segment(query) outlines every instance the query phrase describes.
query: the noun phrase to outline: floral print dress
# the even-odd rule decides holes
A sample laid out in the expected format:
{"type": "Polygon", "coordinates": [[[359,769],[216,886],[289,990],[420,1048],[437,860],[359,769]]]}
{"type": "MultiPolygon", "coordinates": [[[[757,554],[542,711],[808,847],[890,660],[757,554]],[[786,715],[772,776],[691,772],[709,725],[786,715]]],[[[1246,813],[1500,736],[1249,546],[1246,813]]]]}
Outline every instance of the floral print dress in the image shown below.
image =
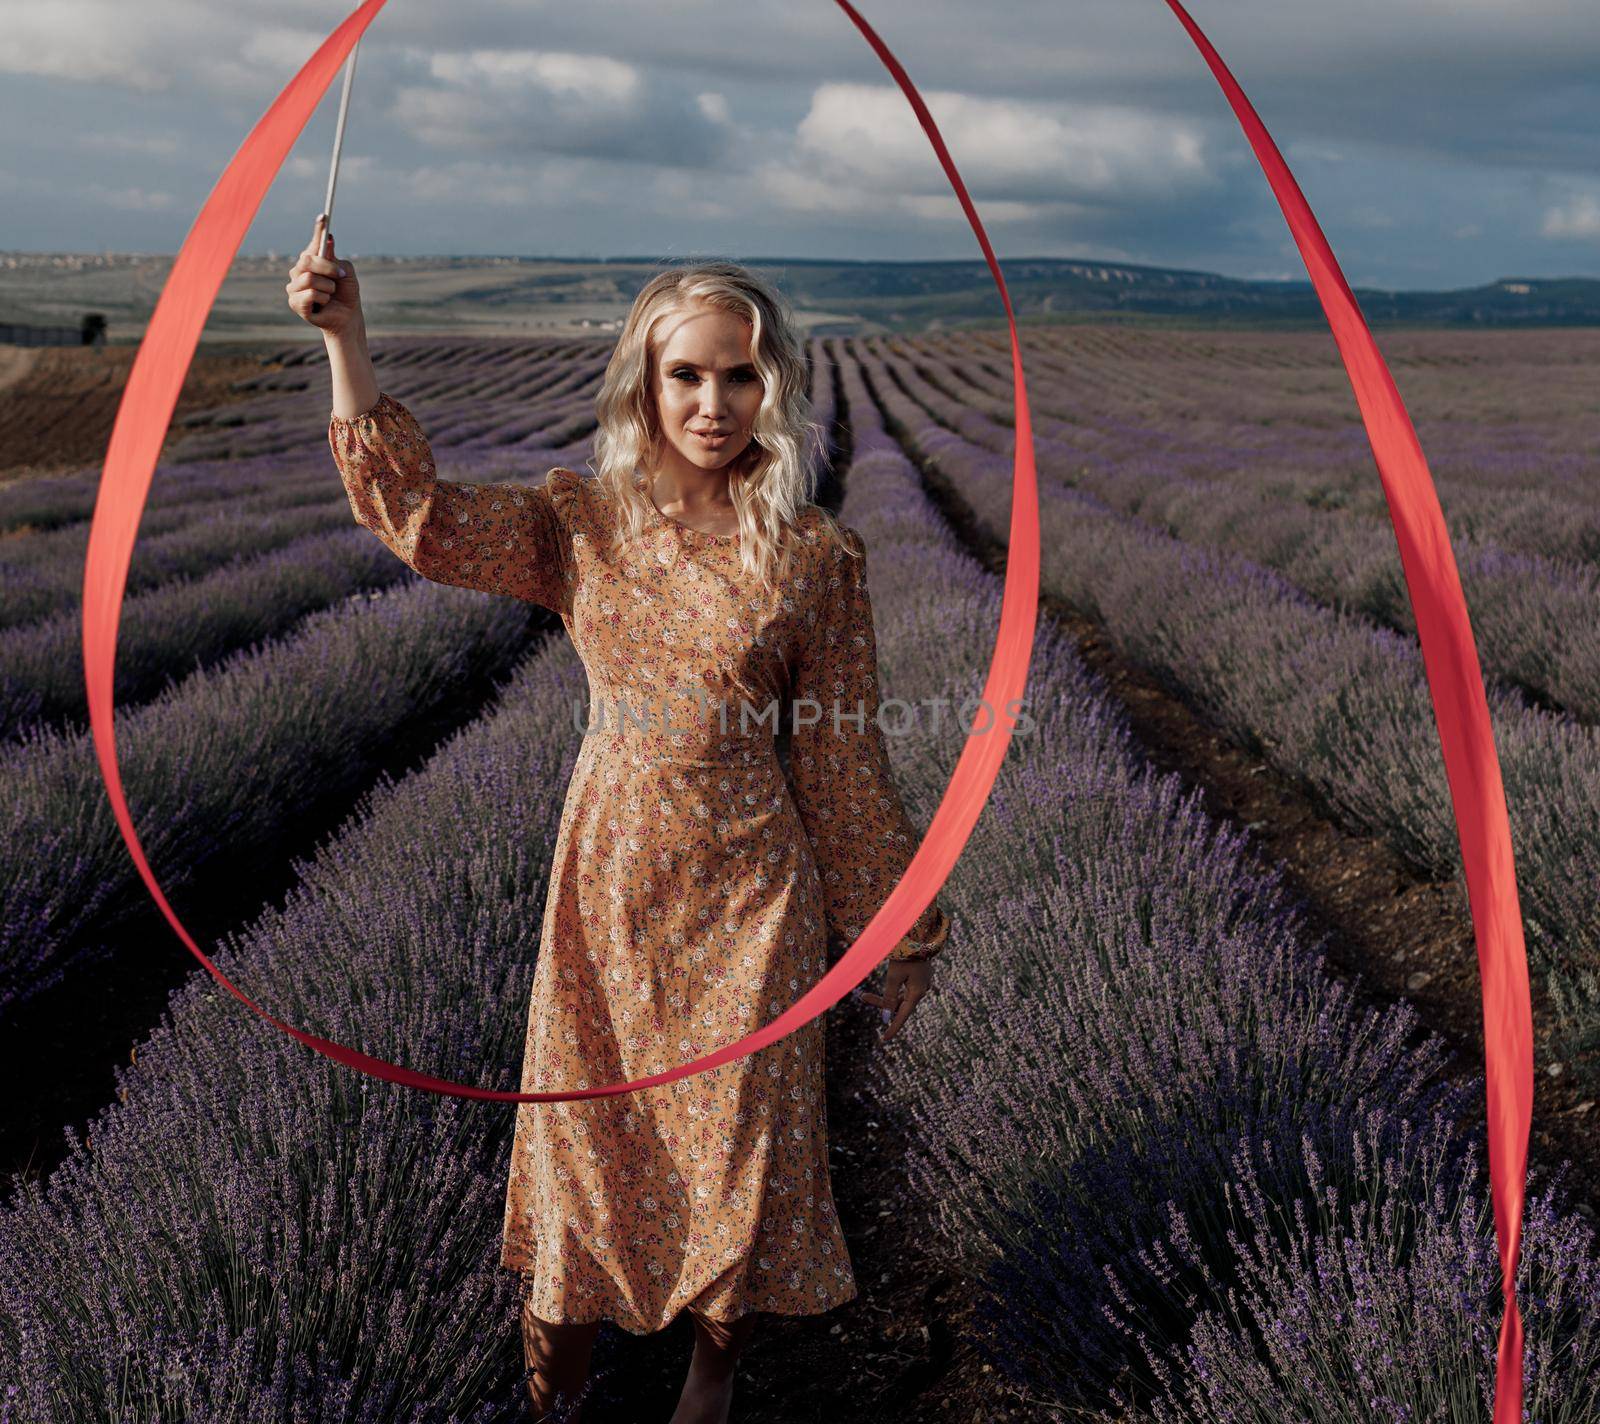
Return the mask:
{"type": "MultiPolygon", "coordinates": [[[[804,511],[789,579],[764,591],[740,569],[738,538],[697,531],[655,510],[644,540],[612,554],[613,504],[595,479],[556,467],[540,486],[439,481],[425,434],[404,405],[385,393],[367,413],[330,421],[329,440],[356,518],[426,579],[530,601],[559,614],[588,674],[590,705],[554,848],[526,1033],[522,1092],[565,1091],[644,1077],[710,1052],[776,1018],[824,974],[831,935],[852,943],[903,873],[919,841],[894,790],[878,718],[876,645],[860,534],[844,526],[853,559],[820,534],[817,507],[804,511]],[[791,731],[788,780],[776,753],[774,705],[791,731]],[[791,720],[791,699],[811,699],[821,716],[791,720]]],[[[820,1018],[762,1050],[673,1083],[597,1099],[517,1105],[500,1264],[521,1272],[524,1309],[550,1322],[611,1320],[636,1335],[663,1329],[685,1305],[718,1322],[756,1310],[789,1315],[823,1312],[858,1294],[831,1192],[824,1097],[824,1024],[820,1018]]],[[[921,958],[941,946],[950,924],[935,900],[892,956],[921,958]]]]}

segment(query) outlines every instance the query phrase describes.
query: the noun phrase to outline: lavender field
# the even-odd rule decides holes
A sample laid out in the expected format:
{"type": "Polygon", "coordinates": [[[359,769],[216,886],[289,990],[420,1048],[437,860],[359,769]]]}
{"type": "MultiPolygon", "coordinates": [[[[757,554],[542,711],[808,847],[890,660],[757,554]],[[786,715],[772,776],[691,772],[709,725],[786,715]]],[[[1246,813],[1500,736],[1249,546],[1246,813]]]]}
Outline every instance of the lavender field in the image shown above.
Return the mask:
{"type": "MultiPolygon", "coordinates": [[[[1347,389],[1334,401],[1326,375],[1269,382],[1322,396],[1274,415],[1246,381],[1229,405],[1236,426],[1223,434],[1178,415],[1158,428],[1131,416],[1120,404],[1178,379],[1158,356],[1100,372],[1084,398],[1059,398],[1080,384],[1058,359],[1031,363],[1045,378],[1033,402],[1047,590],[1096,616],[1127,657],[1153,669],[1232,737],[1297,780],[1351,827],[1385,840],[1423,872],[1446,880],[1459,874],[1459,848],[1408,599],[1370,450],[1347,389]],[[1278,431],[1270,440],[1251,432],[1252,418],[1278,431]]],[[[1543,1042],[1593,1097],[1600,1086],[1600,708],[1600,641],[1591,611],[1600,595],[1600,507],[1581,476],[1595,454],[1523,436],[1534,452],[1496,466],[1479,443],[1442,428],[1437,456],[1418,421],[1450,528],[1484,672],[1506,791],[1531,965],[1549,1000],[1543,1042]],[[1549,474],[1534,487],[1529,459],[1547,460],[1549,474]]],[[[860,356],[874,398],[911,457],[947,475],[980,525],[1002,538],[1009,523],[1012,437],[1009,400],[982,361],[940,352],[888,353],[873,347],[860,356]]],[[[1301,351],[1258,348],[1256,370],[1292,370],[1312,355],[1306,338],[1301,351]]],[[[1544,380],[1547,391],[1566,389],[1574,408],[1577,356],[1544,380]]]]}
{"type": "MultiPolygon", "coordinates": [[[[831,1018],[828,1063],[835,1182],[862,1297],[818,1320],[769,1320],[733,1406],[736,1420],[1488,1421],[1501,1309],[1484,1142],[1482,1062],[1453,1053],[1412,1003],[1379,1001],[1331,972],[1312,915],[1248,828],[1213,814],[1183,776],[1157,769],[1125,709],[1051,608],[1090,619],[1108,644],[1341,825],[1439,882],[1459,881],[1459,848],[1399,562],[1366,438],[1327,336],[1078,327],[1029,330],[1024,347],[1039,464],[1045,595],[1027,692],[1033,731],[1017,737],[943,901],[955,922],[933,996],[888,1050],[831,1018]]],[[[549,858],[580,730],[569,714],[585,676],[559,622],[537,607],[421,581],[353,522],[327,447],[328,383],[320,347],[276,351],[251,400],[199,419],[157,477],[134,560],[119,656],[119,752],[139,833],[180,914],[208,880],[227,887],[213,959],[244,992],[296,1026],[419,1070],[502,1090],[516,1087],[549,858]]],[[[51,1171],[14,1176],[0,1211],[0,1420],[498,1421],[525,1417],[513,1276],[497,1267],[512,1111],[360,1078],[264,1023],[201,972],[190,972],[136,1042],[81,1046],[115,1067],[115,1090],[86,1125],[62,1110],[51,1171]]],[[[1538,1069],[1588,1102],[1600,1078],[1599,645],[1592,630],[1600,513],[1580,408],[1590,333],[1384,337],[1439,485],[1489,686],[1537,992],[1538,1069]]],[[[829,500],[867,539],[885,698],[962,700],[980,693],[998,624],[1013,447],[1009,348],[1002,332],[810,343],[813,416],[834,435],[829,500]]],[[[97,471],[0,489],[6,605],[0,628],[0,793],[13,846],[0,887],[0,1026],[22,1033],[45,990],[139,975],[152,957],[189,959],[177,939],[134,929],[147,896],[111,819],[84,723],[76,602],[97,471]]],[[[374,344],[380,383],[419,416],[449,480],[529,480],[588,459],[605,342],[416,340],[374,344]]],[[[1534,1154],[1519,1276],[1527,1420],[1563,1424],[1600,1418],[1600,1268],[1589,1173],[1534,1154]]],[[[594,1421],[666,1418],[677,1336],[599,1355],[594,1421]]],[[[960,727],[923,720],[888,744],[912,819],[926,826],[963,745],[960,727]]]]}

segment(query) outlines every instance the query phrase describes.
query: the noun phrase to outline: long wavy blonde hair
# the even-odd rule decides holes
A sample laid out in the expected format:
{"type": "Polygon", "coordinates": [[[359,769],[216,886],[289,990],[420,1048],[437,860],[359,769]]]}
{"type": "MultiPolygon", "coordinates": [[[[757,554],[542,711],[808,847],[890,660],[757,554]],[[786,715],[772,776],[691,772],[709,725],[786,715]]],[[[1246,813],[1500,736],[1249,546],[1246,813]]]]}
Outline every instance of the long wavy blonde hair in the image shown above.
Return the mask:
{"type": "MultiPolygon", "coordinates": [[[[826,449],[825,431],[810,416],[804,351],[790,308],[778,291],[746,268],[729,260],[712,260],[659,272],[638,292],[609,363],[596,402],[595,475],[617,508],[615,550],[638,538],[658,516],[644,475],[654,472],[662,438],[653,390],[654,363],[659,351],[657,328],[667,319],[713,308],[746,320],[752,331],[753,362],[763,385],[762,400],[752,425],[751,443],[729,467],[729,492],[738,517],[742,568],[769,589],[788,574],[794,539],[787,537],[806,508],[813,505],[826,449]]],[[[818,505],[822,532],[848,550],[835,518],[818,505]]]]}

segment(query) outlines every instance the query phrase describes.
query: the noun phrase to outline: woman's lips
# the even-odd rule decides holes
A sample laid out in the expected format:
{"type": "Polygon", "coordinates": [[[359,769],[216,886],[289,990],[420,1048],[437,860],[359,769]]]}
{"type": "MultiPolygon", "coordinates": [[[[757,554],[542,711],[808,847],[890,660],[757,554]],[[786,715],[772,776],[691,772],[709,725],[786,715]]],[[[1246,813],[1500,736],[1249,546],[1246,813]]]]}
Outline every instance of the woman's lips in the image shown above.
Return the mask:
{"type": "Polygon", "coordinates": [[[731,432],[717,433],[693,432],[697,437],[709,444],[721,444],[730,437],[731,432]]]}

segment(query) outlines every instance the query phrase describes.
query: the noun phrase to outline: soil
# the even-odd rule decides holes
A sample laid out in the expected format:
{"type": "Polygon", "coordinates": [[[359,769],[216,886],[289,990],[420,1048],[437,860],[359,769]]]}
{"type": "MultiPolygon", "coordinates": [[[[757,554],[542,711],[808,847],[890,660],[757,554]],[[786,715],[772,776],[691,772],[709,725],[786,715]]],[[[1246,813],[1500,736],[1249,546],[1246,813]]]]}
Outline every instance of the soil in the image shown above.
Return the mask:
{"type": "MultiPolygon", "coordinates": [[[[102,466],[121,399],[138,347],[130,344],[99,347],[0,347],[0,487],[20,479],[102,466]]],[[[281,341],[272,347],[224,344],[199,348],[187,373],[163,448],[164,454],[185,435],[180,418],[192,413],[253,398],[253,392],[236,389],[234,384],[275,368],[262,364],[263,354],[284,349],[281,341]]]]}

